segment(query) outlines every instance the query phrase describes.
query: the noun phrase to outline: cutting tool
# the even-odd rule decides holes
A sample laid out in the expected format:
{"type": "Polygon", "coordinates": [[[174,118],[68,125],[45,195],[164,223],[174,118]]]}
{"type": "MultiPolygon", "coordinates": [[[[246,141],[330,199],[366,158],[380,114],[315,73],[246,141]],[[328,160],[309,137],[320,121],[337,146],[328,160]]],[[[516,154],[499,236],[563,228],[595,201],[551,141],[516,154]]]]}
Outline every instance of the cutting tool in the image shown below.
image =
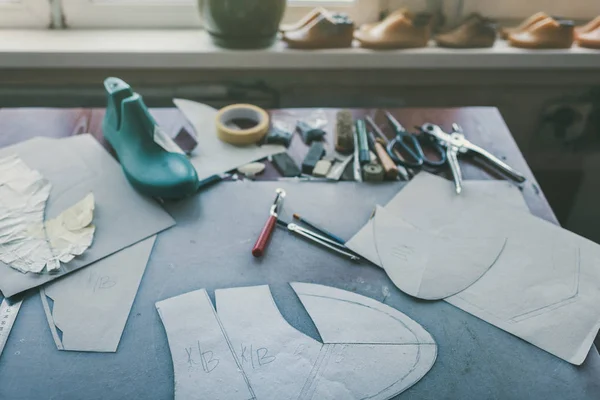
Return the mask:
{"type": "Polygon", "coordinates": [[[457,194],[462,193],[462,174],[458,159],[458,155],[472,153],[485,159],[491,164],[514,180],[520,183],[524,182],[526,179],[523,175],[486,150],[470,142],[465,136],[460,126],[456,123],[452,125],[453,130],[451,134],[446,132],[439,126],[431,123],[426,123],[420,128],[423,133],[427,135],[440,145],[446,149],[446,157],[452,172],[457,194]]]}
{"type": "Polygon", "coordinates": [[[270,213],[269,217],[262,230],[257,241],[252,249],[252,253],[254,257],[261,257],[264,253],[268,244],[269,240],[276,225],[278,217],[279,211],[281,210],[286,193],[283,189],[278,188],[276,191],[276,196],[274,201],[270,209],[270,213]]]}
{"type": "Polygon", "coordinates": [[[387,146],[388,153],[392,159],[397,165],[401,165],[408,168],[420,168],[424,166],[439,167],[446,163],[446,155],[442,146],[434,142],[426,143],[437,156],[437,158],[428,158],[425,153],[423,146],[419,137],[408,132],[399,122],[396,118],[387,111],[385,111],[386,118],[395,132],[395,138],[390,141],[387,146]],[[400,153],[401,157],[398,156],[400,153]]]}
{"type": "MultiPolygon", "coordinates": [[[[385,149],[387,153],[387,147],[390,141],[371,117],[367,116],[365,119],[371,127],[373,131],[378,136],[378,140],[385,149]]],[[[411,177],[408,170],[402,165],[397,165],[398,172],[402,179],[408,181],[411,177]]],[[[399,152],[395,156],[400,157],[399,152]]]]}

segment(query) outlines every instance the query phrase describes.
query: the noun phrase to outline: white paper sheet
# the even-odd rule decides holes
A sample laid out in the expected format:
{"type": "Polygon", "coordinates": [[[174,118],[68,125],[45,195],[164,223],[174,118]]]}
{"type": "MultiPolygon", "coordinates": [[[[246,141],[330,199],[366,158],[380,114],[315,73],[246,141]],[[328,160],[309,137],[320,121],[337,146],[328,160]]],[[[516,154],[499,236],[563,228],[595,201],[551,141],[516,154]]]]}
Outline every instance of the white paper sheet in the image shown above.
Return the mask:
{"type": "Polygon", "coordinates": [[[258,399],[287,400],[297,399],[318,357],[323,345],[290,326],[281,315],[275,304],[268,286],[251,287],[217,290],[215,293],[217,312],[225,329],[229,336],[237,357],[241,364],[258,399]]]}
{"type": "MultiPolygon", "coordinates": [[[[491,268],[498,258],[506,245],[506,238],[494,236],[482,237],[457,236],[453,233],[447,234],[443,230],[438,233],[430,233],[412,225],[378,205],[373,221],[373,235],[379,259],[387,274],[397,287],[406,293],[415,297],[428,300],[440,300],[455,294],[470,286],[491,268]]],[[[464,235],[471,235],[467,231],[464,235]]]]}
{"type": "Polygon", "coordinates": [[[46,204],[53,185],[38,172],[30,168],[16,154],[8,157],[0,159],[0,261],[23,273],[41,273],[45,270],[52,272],[60,269],[60,263],[66,263],[82,253],[91,245],[95,229],[92,223],[94,207],[94,194],[89,194],[82,200],[51,220],[45,221],[46,204]]]}
{"type": "Polygon", "coordinates": [[[245,400],[256,399],[244,373],[233,353],[233,349],[205,290],[199,290],[155,303],[165,328],[173,361],[175,385],[175,400],[245,400]]]}
{"type": "MultiPolygon", "coordinates": [[[[432,233],[442,231],[458,237],[471,236],[507,238],[506,246],[493,266],[477,281],[461,292],[444,300],[572,364],[580,365],[585,359],[600,328],[600,268],[600,247],[594,243],[529,214],[523,199],[517,199],[498,182],[488,182],[486,192],[467,189],[458,197],[452,192],[453,182],[427,174],[421,173],[395,197],[386,209],[401,217],[410,216],[412,222],[432,233]]],[[[358,244],[368,249],[368,235],[361,231],[358,244]]]]}
{"type": "Polygon", "coordinates": [[[218,111],[213,108],[203,104],[183,99],[173,99],[174,103],[194,128],[198,145],[192,153],[190,160],[196,170],[200,180],[235,169],[251,162],[286,151],[285,147],[280,145],[246,146],[235,146],[224,142],[219,139],[216,132],[216,116],[218,111]]]}
{"type": "Polygon", "coordinates": [[[59,350],[98,352],[116,352],[127,320],[156,238],[154,236],[60,279],[47,284],[39,290],[48,322],[57,346],[59,350]],[[49,305],[46,296],[52,300],[52,311],[49,305]],[[56,331],[57,327],[62,333],[62,339],[56,331]]]}
{"type": "MultiPolygon", "coordinates": [[[[426,374],[435,362],[437,349],[432,337],[419,325],[395,309],[363,296],[321,285],[293,283],[292,286],[311,317],[323,339],[321,343],[303,334],[288,324],[279,312],[267,286],[217,290],[215,294],[217,306],[216,323],[204,323],[197,327],[196,319],[188,316],[201,314],[204,321],[212,310],[207,303],[208,299],[204,291],[191,292],[156,304],[165,325],[173,358],[176,378],[176,398],[183,398],[182,393],[188,393],[193,398],[212,399],[229,398],[222,383],[231,381],[231,386],[244,393],[238,373],[242,371],[256,400],[309,400],[362,399],[385,400],[395,396],[414,384],[426,374]],[[204,379],[200,382],[185,372],[187,361],[179,350],[198,337],[203,337],[202,348],[206,347],[205,341],[222,335],[229,339],[229,346],[240,369],[236,372],[231,368],[208,381],[204,379]]],[[[228,361],[230,367],[235,363],[228,361]]]]}
{"type": "Polygon", "coordinates": [[[25,290],[36,287],[90,264],[138,242],[174,225],[173,219],[152,199],[144,197],[131,188],[118,164],[91,135],[79,135],[63,139],[37,138],[8,147],[0,149],[0,158],[16,155],[30,168],[39,172],[53,185],[46,205],[45,218],[51,221],[78,201],[93,192],[95,206],[94,219],[95,230],[93,244],[84,253],[65,264],[54,274],[21,273],[0,261],[0,289],[6,297],[10,297],[25,290]]]}

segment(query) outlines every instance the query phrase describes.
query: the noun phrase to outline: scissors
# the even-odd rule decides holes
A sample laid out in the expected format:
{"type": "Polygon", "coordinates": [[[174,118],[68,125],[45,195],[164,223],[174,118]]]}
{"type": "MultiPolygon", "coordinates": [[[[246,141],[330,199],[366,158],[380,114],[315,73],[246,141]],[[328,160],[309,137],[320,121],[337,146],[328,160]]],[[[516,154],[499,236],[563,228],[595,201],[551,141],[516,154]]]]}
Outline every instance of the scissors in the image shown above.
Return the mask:
{"type": "Polygon", "coordinates": [[[384,112],[390,124],[395,131],[396,136],[387,144],[387,151],[389,155],[396,164],[409,168],[420,168],[425,165],[433,167],[441,167],[447,162],[446,153],[441,145],[433,141],[429,141],[429,147],[438,155],[438,159],[431,159],[426,156],[422,144],[417,135],[410,134],[388,111],[384,112]]]}
{"type": "Polygon", "coordinates": [[[456,193],[459,194],[462,192],[462,174],[458,159],[458,155],[463,154],[474,153],[485,159],[491,164],[519,183],[523,183],[526,179],[523,175],[484,149],[470,142],[465,136],[461,127],[457,124],[453,124],[453,129],[452,133],[445,133],[441,127],[430,123],[426,123],[420,128],[423,133],[428,135],[440,145],[446,149],[446,158],[450,165],[455,183],[456,193]]]}

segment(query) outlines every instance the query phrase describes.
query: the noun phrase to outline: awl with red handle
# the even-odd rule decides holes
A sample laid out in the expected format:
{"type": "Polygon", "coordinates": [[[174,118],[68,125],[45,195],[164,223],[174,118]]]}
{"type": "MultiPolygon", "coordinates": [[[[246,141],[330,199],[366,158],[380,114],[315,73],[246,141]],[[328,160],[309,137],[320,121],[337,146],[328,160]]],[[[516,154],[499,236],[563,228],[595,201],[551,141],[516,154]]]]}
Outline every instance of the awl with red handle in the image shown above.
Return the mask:
{"type": "Polygon", "coordinates": [[[261,232],[259,237],[252,250],[253,257],[261,257],[264,253],[268,244],[270,238],[275,227],[278,218],[278,214],[283,204],[283,200],[286,196],[286,192],[282,189],[276,189],[276,197],[271,207],[270,211],[270,215],[261,232]]]}

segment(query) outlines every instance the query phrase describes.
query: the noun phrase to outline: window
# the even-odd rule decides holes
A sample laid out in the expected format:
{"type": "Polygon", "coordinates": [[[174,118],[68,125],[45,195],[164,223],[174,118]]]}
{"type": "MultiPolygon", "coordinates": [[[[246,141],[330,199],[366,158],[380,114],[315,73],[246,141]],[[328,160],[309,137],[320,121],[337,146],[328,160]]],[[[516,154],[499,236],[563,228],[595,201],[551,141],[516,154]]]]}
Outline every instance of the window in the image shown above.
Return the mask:
{"type": "Polygon", "coordinates": [[[64,19],[65,25],[70,28],[160,28],[183,27],[199,27],[201,24],[196,0],[62,0],[64,19]]]}
{"type": "MultiPolygon", "coordinates": [[[[201,26],[197,0],[0,0],[0,27],[49,27],[51,19],[51,3],[55,7],[54,14],[59,16],[55,20],[60,20],[60,12],[67,28],[196,28],[201,26]]],[[[381,12],[405,7],[414,11],[443,11],[451,23],[472,12],[478,12],[501,21],[510,20],[521,20],[538,11],[544,11],[552,15],[557,15],[578,20],[589,20],[600,14],[600,0],[288,0],[288,8],[284,19],[285,23],[297,21],[315,7],[322,6],[332,11],[348,13],[359,24],[376,20],[381,12]]]]}
{"type": "Polygon", "coordinates": [[[16,27],[46,28],[50,26],[51,16],[50,4],[48,0],[0,0],[0,26],[9,28],[16,27]]]}
{"type": "MultiPolygon", "coordinates": [[[[198,0],[62,0],[64,19],[67,27],[78,28],[92,28],[113,27],[138,28],[199,27],[201,23],[197,4],[198,0]]],[[[284,21],[291,22],[298,20],[305,14],[317,6],[323,6],[333,11],[346,12],[359,23],[376,20],[379,12],[379,0],[288,0],[288,8],[284,21]]]]}

